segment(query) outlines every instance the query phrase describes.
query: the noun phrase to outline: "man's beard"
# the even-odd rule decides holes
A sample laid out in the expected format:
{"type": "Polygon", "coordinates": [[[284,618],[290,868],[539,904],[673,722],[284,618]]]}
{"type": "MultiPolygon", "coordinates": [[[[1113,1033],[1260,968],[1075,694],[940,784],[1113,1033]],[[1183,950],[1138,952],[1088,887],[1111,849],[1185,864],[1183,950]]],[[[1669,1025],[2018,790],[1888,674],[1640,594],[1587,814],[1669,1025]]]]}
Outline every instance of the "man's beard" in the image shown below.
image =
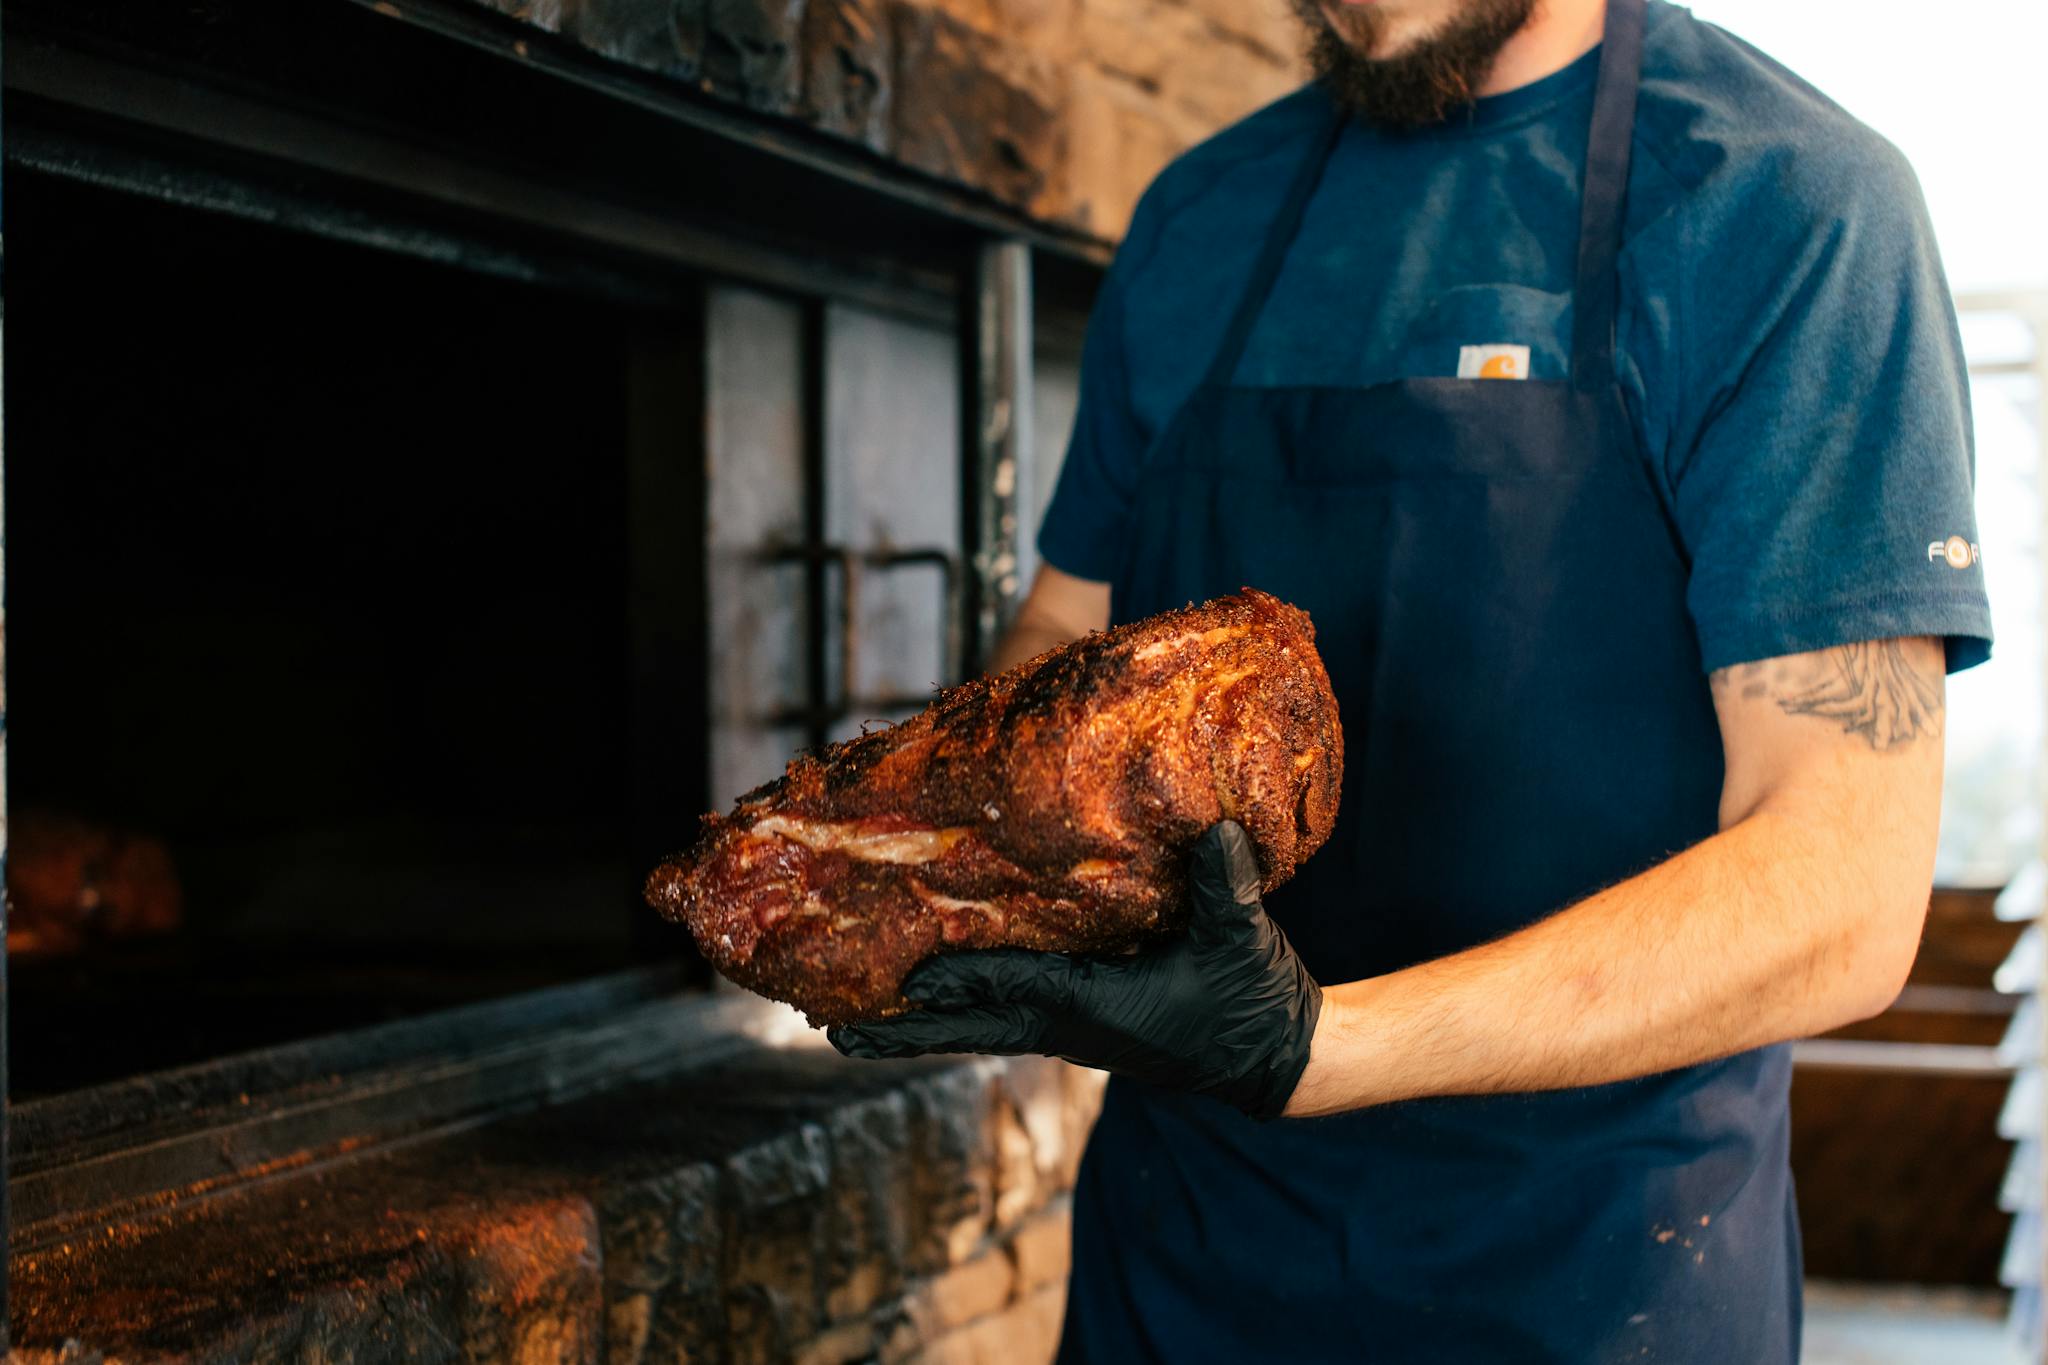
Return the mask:
{"type": "Polygon", "coordinates": [[[1323,8],[1322,0],[1290,0],[1310,32],[1308,58],[1318,78],[1341,104],[1375,125],[1408,131],[1444,122],[1453,109],[1473,103],[1502,46],[1526,23],[1538,0],[1473,0],[1446,26],[1390,58],[1368,56],[1380,37],[1379,15],[1367,6],[1347,9],[1342,33],[1323,8]]]}

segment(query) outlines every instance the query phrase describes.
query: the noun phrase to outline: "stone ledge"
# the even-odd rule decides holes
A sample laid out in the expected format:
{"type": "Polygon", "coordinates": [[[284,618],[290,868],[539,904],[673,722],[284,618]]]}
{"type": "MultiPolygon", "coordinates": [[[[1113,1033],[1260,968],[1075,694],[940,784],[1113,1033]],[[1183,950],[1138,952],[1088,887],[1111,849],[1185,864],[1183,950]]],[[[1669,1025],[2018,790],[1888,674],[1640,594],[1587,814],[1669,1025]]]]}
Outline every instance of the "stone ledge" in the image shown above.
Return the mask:
{"type": "Polygon", "coordinates": [[[907,1356],[945,1339],[950,1360],[1003,1333],[1030,1341],[1058,1328],[1051,1246],[1100,1090],[1099,1076],[1042,1059],[861,1064],[809,1046],[753,1053],[682,1075],[625,1087],[464,1133],[238,1191],[149,1221],[112,1227],[14,1260],[15,1339],[24,1362],[387,1358],[636,1365],[659,1360],[824,1361],[907,1356]]]}

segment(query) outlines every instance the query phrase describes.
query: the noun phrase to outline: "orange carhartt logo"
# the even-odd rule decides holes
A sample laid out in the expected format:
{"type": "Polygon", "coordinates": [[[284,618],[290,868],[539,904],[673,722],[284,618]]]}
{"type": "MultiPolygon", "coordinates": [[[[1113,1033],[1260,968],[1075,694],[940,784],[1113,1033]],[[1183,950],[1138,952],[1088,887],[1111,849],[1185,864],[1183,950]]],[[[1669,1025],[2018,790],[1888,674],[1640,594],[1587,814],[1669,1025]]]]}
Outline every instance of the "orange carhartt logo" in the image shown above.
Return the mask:
{"type": "Polygon", "coordinates": [[[1951,536],[1946,539],[1929,542],[1926,556],[1930,562],[1941,561],[1958,570],[1966,569],[1979,562],[1980,556],[1980,546],[1959,536],[1951,536]]]}
{"type": "Polygon", "coordinates": [[[1484,345],[1465,345],[1460,347],[1457,377],[1467,379],[1500,379],[1521,380],[1529,378],[1530,349],[1527,345],[1509,344],[1488,344],[1484,345]]]}

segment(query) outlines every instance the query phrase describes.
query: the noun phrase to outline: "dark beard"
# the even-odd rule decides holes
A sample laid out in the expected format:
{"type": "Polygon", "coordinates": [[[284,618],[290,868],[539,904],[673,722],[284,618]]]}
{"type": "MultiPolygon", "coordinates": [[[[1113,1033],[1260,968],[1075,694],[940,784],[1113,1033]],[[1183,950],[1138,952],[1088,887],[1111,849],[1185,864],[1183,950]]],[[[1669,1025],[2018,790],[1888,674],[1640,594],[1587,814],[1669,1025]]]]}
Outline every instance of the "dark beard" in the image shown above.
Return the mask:
{"type": "Polygon", "coordinates": [[[1381,59],[1368,55],[1377,38],[1377,16],[1369,7],[1349,11],[1350,38],[1340,33],[1318,0],[1290,0],[1309,32],[1308,58],[1317,77],[1341,105],[1376,125],[1406,132],[1441,123],[1456,109],[1473,103],[1502,46],[1526,23],[1538,0],[1475,0],[1443,29],[1397,55],[1381,59]]]}

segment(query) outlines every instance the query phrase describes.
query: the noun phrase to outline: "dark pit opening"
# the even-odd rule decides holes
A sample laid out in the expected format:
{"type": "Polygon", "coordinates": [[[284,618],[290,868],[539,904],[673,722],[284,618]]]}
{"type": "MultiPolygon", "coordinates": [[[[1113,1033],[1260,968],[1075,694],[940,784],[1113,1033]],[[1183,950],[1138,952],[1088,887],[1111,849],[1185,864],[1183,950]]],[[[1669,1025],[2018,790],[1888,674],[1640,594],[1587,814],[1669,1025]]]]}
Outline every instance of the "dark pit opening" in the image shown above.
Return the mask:
{"type": "Polygon", "coordinates": [[[16,1099],[561,981],[630,962],[642,865],[630,844],[628,386],[637,319],[617,305],[21,172],[9,181],[6,377],[12,1077],[16,1099]]]}

